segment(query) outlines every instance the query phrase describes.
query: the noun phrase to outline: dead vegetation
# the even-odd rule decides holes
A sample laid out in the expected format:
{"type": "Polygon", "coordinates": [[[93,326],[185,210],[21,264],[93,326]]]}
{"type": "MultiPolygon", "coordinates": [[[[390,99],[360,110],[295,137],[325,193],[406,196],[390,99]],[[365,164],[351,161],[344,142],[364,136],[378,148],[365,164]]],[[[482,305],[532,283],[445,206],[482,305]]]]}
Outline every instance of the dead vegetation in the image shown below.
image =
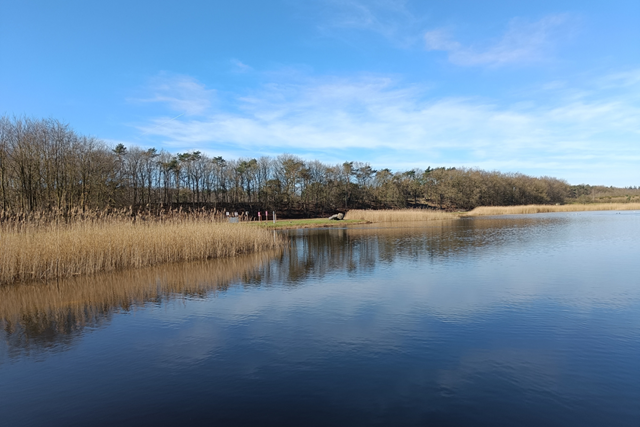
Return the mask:
{"type": "Polygon", "coordinates": [[[355,220],[362,220],[374,223],[385,222],[398,222],[421,221],[446,220],[458,218],[456,214],[446,212],[423,209],[400,209],[398,210],[351,210],[347,212],[345,219],[355,220]]]}
{"type": "Polygon", "coordinates": [[[559,212],[597,211],[637,210],[640,210],[640,203],[601,203],[599,204],[579,204],[557,205],[534,205],[494,207],[484,206],[486,207],[477,207],[463,215],[467,216],[506,215],[527,214],[559,212]]]}
{"type": "Polygon", "coordinates": [[[230,224],[213,213],[204,211],[186,214],[180,211],[172,211],[156,217],[134,214],[126,210],[106,212],[95,211],[87,213],[78,210],[62,216],[56,213],[15,216],[0,212],[0,284],[37,280],[45,281],[59,278],[176,262],[228,257],[284,247],[284,238],[266,230],[244,224],[230,224]]]}
{"type": "Polygon", "coordinates": [[[420,209],[384,210],[350,210],[344,219],[362,220],[374,223],[385,222],[414,222],[438,220],[449,220],[464,217],[499,215],[509,215],[563,212],[596,211],[609,211],[640,210],[640,203],[602,203],[598,204],[541,205],[505,206],[488,206],[478,207],[466,213],[457,213],[420,209]]]}

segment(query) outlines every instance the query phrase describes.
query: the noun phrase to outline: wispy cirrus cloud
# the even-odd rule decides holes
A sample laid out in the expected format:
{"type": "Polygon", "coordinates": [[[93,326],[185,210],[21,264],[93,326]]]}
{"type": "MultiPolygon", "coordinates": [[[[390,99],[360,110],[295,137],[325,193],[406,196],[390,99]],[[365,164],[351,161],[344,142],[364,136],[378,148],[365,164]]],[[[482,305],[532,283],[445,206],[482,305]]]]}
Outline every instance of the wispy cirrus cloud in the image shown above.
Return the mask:
{"type": "MultiPolygon", "coordinates": [[[[640,157],[640,147],[636,142],[640,136],[640,110],[634,90],[640,88],[640,82],[623,90],[614,90],[604,85],[593,85],[587,90],[561,88],[540,98],[508,105],[485,99],[456,97],[432,97],[426,87],[408,85],[386,76],[363,76],[350,78],[300,77],[283,81],[274,81],[250,93],[238,94],[227,104],[209,108],[198,117],[184,117],[174,120],[158,116],[136,126],[140,134],[173,149],[199,149],[206,152],[242,153],[259,151],[264,154],[288,152],[325,161],[363,160],[381,167],[408,168],[432,165],[461,165],[563,177],[575,182],[587,182],[596,178],[596,182],[629,185],[640,178],[636,167],[640,157]],[[612,173],[618,181],[611,182],[612,173]]],[[[203,98],[210,89],[199,83],[201,94],[193,94],[196,100],[203,98]]],[[[635,80],[635,73],[628,73],[621,84],[628,85],[635,80]]],[[[600,79],[611,85],[611,79],[600,79]]]]}
{"type": "Polygon", "coordinates": [[[162,73],[151,80],[149,86],[146,91],[150,93],[146,97],[140,98],[130,98],[129,101],[136,103],[153,103],[165,105],[175,112],[182,113],[179,115],[194,116],[202,114],[210,108],[212,99],[215,94],[215,90],[208,89],[196,79],[190,76],[180,75],[170,75],[162,73]]]}
{"type": "Polygon", "coordinates": [[[239,60],[234,58],[230,60],[231,65],[234,72],[240,73],[244,73],[248,72],[253,71],[253,68],[239,60]]]}
{"type": "Polygon", "coordinates": [[[419,17],[410,11],[406,0],[374,0],[366,1],[356,0],[324,0],[324,2],[332,8],[333,12],[328,22],[320,27],[326,30],[328,27],[335,28],[361,30],[378,34],[403,48],[412,45],[419,40],[419,32],[418,27],[421,21],[419,17]]]}
{"type": "Polygon", "coordinates": [[[529,22],[519,18],[515,18],[510,21],[507,29],[501,37],[491,43],[485,44],[477,43],[466,45],[454,39],[450,31],[442,29],[437,29],[426,32],[424,38],[427,50],[447,51],[449,60],[454,64],[466,66],[482,65],[499,66],[511,64],[523,64],[547,60],[560,36],[566,29],[571,20],[569,15],[551,15],[534,22],[529,22]]]}

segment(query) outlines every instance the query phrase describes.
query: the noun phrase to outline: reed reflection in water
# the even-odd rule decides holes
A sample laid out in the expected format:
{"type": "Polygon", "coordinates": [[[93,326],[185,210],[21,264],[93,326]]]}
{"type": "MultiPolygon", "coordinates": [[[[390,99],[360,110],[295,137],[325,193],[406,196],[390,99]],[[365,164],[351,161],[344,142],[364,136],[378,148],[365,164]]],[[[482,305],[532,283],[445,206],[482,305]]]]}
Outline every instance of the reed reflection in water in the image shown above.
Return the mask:
{"type": "Polygon", "coordinates": [[[260,283],[262,274],[270,269],[263,267],[274,257],[281,256],[281,250],[199,262],[170,264],[158,267],[128,270],[118,272],[71,278],[47,283],[34,282],[29,284],[17,284],[0,287],[0,325],[4,331],[9,348],[14,350],[63,349],[68,345],[87,327],[94,328],[108,323],[114,314],[142,308],[147,304],[159,304],[176,298],[205,298],[218,291],[225,291],[231,283],[260,283]]]}

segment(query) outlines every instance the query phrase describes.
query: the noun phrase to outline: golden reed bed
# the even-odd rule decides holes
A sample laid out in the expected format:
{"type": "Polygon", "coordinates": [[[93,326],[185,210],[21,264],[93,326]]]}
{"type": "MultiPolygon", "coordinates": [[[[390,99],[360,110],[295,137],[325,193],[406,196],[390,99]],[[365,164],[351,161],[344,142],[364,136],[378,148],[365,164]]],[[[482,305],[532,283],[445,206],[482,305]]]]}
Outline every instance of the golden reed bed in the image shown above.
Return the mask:
{"type": "Polygon", "coordinates": [[[442,220],[453,219],[457,218],[457,215],[451,213],[422,209],[402,209],[400,210],[351,210],[347,212],[345,219],[354,219],[363,220],[371,222],[398,222],[419,221],[442,220]]]}
{"type": "Polygon", "coordinates": [[[197,215],[176,215],[161,219],[112,216],[99,218],[93,217],[68,220],[65,224],[58,221],[39,221],[31,219],[24,221],[5,221],[0,224],[0,285],[21,281],[40,280],[44,281],[58,278],[175,262],[226,257],[284,247],[284,238],[266,230],[242,224],[231,224],[217,221],[213,215],[201,214],[197,215]]]}
{"type": "Polygon", "coordinates": [[[518,206],[496,207],[478,207],[464,214],[464,216],[508,215],[560,212],[595,211],[630,210],[640,210],[640,203],[602,203],[600,204],[580,204],[558,205],[530,205],[518,206]]]}
{"type": "Polygon", "coordinates": [[[550,205],[534,205],[495,207],[478,207],[466,213],[454,213],[420,209],[384,210],[349,210],[344,219],[356,219],[363,220],[375,223],[380,222],[398,222],[444,220],[449,220],[462,217],[477,216],[528,214],[558,212],[599,211],[630,210],[640,210],[640,203],[596,203],[590,204],[550,205]]]}

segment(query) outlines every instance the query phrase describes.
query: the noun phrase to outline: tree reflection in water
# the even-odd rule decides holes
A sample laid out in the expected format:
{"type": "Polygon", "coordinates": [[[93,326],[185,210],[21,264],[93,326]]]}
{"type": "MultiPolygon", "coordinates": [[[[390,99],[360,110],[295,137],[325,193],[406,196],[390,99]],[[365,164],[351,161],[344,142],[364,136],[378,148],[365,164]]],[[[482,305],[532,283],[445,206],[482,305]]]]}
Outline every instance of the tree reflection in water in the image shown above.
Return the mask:
{"type": "Polygon", "coordinates": [[[283,252],[257,254],[239,257],[201,262],[166,265],[160,267],[73,278],[53,283],[38,283],[11,285],[0,289],[0,323],[10,356],[43,351],[59,351],[71,347],[84,331],[108,325],[115,314],[143,308],[147,304],[160,304],[176,299],[210,298],[232,286],[298,286],[309,278],[322,279],[336,271],[346,271],[352,274],[370,272],[378,267],[404,259],[416,262],[455,257],[468,251],[496,245],[517,244],[519,239],[530,238],[529,231],[545,222],[547,228],[565,222],[566,218],[559,217],[545,219],[522,218],[518,220],[485,218],[421,224],[378,224],[371,226],[340,229],[288,230],[291,246],[283,252]]]}

